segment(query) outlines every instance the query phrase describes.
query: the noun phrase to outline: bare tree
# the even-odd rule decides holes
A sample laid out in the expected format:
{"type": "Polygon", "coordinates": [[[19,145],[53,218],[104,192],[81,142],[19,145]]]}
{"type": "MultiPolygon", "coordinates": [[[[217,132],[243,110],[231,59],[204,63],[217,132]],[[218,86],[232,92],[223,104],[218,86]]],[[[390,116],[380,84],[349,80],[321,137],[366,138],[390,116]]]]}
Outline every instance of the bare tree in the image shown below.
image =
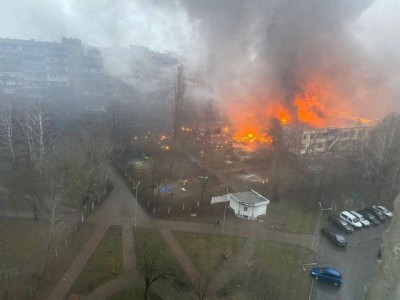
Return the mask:
{"type": "Polygon", "coordinates": [[[33,140],[33,128],[31,118],[31,114],[27,111],[26,111],[22,118],[17,120],[19,121],[20,127],[22,130],[23,135],[24,143],[26,146],[27,151],[29,159],[29,162],[32,163],[36,162],[36,155],[35,146],[33,140]]]}
{"type": "Polygon", "coordinates": [[[59,219],[59,209],[61,205],[62,201],[62,194],[61,189],[63,188],[59,186],[49,172],[46,176],[47,192],[44,197],[43,202],[44,206],[48,213],[48,226],[49,224],[48,230],[46,246],[47,251],[46,254],[46,262],[44,270],[46,269],[51,248],[52,248],[56,232],[56,224],[59,219]]]}
{"type": "Polygon", "coordinates": [[[374,128],[370,133],[368,139],[366,152],[366,157],[364,161],[366,165],[365,169],[367,172],[367,176],[371,178],[376,187],[376,197],[380,200],[382,190],[385,184],[390,182],[391,173],[394,179],[396,179],[398,171],[397,166],[397,160],[399,159],[398,148],[400,145],[400,121],[399,116],[391,115],[374,128]]]}
{"type": "Polygon", "coordinates": [[[154,254],[150,252],[150,251],[146,245],[145,244],[142,248],[143,261],[140,270],[144,278],[145,283],[144,300],[148,300],[148,294],[152,284],[158,280],[163,276],[164,272],[163,272],[159,262],[154,254]]]}
{"type": "Polygon", "coordinates": [[[8,172],[5,178],[4,183],[6,187],[16,195],[20,197],[25,197],[30,200],[31,205],[33,213],[33,219],[36,220],[38,219],[38,213],[40,206],[40,199],[43,192],[43,181],[37,169],[30,166],[18,164],[12,171],[8,172]]]}
{"type": "Polygon", "coordinates": [[[16,151],[15,147],[17,139],[15,128],[14,119],[13,107],[11,102],[7,102],[2,105],[4,109],[0,110],[0,144],[2,145],[10,151],[13,161],[14,167],[16,162],[16,151]]]}
{"type": "Polygon", "coordinates": [[[51,128],[52,120],[48,111],[43,105],[42,103],[38,103],[28,111],[26,117],[23,121],[21,119],[20,123],[23,127],[23,131],[25,134],[26,146],[27,144],[30,154],[30,158],[39,164],[40,171],[44,166],[45,158],[49,151],[51,146],[55,143],[59,135],[59,132],[51,132],[51,128]]]}

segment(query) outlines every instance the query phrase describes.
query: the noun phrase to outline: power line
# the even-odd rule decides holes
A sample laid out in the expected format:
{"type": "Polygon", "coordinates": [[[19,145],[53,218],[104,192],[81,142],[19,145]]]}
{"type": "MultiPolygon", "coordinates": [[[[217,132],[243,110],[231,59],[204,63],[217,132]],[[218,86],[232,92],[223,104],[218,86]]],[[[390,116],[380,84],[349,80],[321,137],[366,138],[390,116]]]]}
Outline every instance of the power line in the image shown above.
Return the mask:
{"type": "Polygon", "coordinates": [[[104,25],[103,24],[102,28],[97,28],[87,32],[83,34],[85,36],[91,33],[102,30],[107,29],[105,28],[115,23],[117,23],[129,17],[130,16],[135,14],[146,8],[157,1],[158,0],[153,0],[145,4],[140,7],[133,10],[129,12],[125,15],[104,25]]]}

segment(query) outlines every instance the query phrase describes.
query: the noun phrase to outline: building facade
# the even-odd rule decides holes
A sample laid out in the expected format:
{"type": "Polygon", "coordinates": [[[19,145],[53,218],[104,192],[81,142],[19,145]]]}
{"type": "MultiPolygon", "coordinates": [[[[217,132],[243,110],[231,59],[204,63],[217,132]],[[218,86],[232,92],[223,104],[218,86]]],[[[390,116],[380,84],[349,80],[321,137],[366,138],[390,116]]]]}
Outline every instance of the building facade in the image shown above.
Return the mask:
{"type": "Polygon", "coordinates": [[[150,84],[157,80],[163,83],[164,79],[160,74],[169,75],[178,62],[174,57],[164,54],[154,52],[145,47],[133,46],[127,49],[102,49],[83,45],[80,39],[62,38],[61,42],[46,42],[31,40],[23,40],[4,38],[0,38],[0,97],[14,99],[50,99],[67,97],[89,104],[97,105],[111,98],[118,99],[132,97],[143,84],[150,84]],[[119,69],[115,65],[122,66],[126,70],[124,76],[117,71],[111,73],[110,70],[119,69]],[[110,59],[107,65],[105,58],[110,59]]]}
{"type": "Polygon", "coordinates": [[[337,152],[348,151],[357,147],[358,147],[367,139],[371,126],[363,125],[365,126],[359,126],[344,128],[327,128],[313,129],[291,128],[287,128],[285,131],[285,139],[291,152],[299,155],[312,154],[331,152],[337,152]]]}
{"type": "Polygon", "coordinates": [[[268,205],[270,202],[267,198],[258,193],[251,189],[250,191],[234,193],[230,193],[226,195],[212,197],[211,204],[219,203],[224,202],[228,202],[230,207],[234,212],[236,216],[247,219],[251,220],[255,220],[261,216],[266,215],[268,205]]]}

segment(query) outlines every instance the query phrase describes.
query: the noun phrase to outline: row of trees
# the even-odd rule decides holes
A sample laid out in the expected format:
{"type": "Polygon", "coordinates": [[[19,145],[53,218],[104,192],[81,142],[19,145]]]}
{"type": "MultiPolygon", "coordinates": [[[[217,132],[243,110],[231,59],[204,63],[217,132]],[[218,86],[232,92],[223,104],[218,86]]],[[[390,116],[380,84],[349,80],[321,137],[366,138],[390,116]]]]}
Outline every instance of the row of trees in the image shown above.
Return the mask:
{"type": "Polygon", "coordinates": [[[40,102],[22,109],[10,101],[1,104],[0,115],[0,141],[3,166],[1,172],[5,188],[7,188],[13,199],[18,199],[13,206],[18,210],[24,210],[28,200],[35,220],[40,217],[48,220],[48,226],[46,242],[46,264],[58,229],[58,221],[62,218],[71,215],[63,212],[79,212],[84,210],[90,202],[105,194],[107,182],[106,170],[107,166],[106,160],[111,151],[111,146],[102,128],[102,123],[89,115],[84,116],[80,121],[72,122],[79,125],[89,124],[78,129],[71,126],[62,131],[57,129],[56,123],[52,117],[48,103],[40,102]]]}

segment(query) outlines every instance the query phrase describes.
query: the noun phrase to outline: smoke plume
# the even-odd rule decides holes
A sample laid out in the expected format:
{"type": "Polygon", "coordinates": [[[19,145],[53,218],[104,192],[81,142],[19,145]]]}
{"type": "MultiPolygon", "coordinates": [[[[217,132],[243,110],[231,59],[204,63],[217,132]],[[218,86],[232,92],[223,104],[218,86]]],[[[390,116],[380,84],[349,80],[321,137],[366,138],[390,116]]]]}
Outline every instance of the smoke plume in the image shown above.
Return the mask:
{"type": "Polygon", "coordinates": [[[210,83],[216,87],[217,97],[228,114],[242,114],[245,107],[250,111],[265,115],[263,108],[281,103],[295,119],[300,118],[299,109],[321,120],[329,120],[332,113],[346,115],[350,109],[354,115],[361,115],[373,118],[381,117],[388,112],[388,102],[394,106],[393,97],[400,89],[387,86],[394,72],[389,64],[380,64],[381,57],[374,51],[370,52],[356,27],[363,23],[364,14],[373,8],[373,0],[337,1],[306,0],[302,1],[263,1],[259,0],[251,1],[200,1],[182,0],[181,4],[198,24],[202,34],[208,44],[208,71],[210,83]],[[319,98],[317,103],[311,103],[313,98],[319,98]],[[377,107],[378,101],[382,105],[377,107]]]}

